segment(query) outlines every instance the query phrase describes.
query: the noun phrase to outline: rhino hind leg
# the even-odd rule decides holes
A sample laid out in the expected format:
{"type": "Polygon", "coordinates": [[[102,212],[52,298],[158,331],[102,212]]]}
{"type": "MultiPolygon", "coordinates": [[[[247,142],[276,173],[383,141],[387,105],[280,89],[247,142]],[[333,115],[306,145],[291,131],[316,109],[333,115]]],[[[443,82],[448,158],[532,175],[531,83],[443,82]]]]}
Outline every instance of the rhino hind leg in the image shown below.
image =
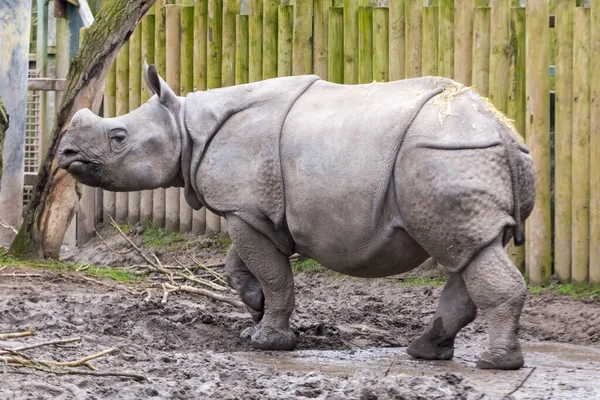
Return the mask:
{"type": "Polygon", "coordinates": [[[452,273],[442,292],[437,309],[425,333],[410,344],[407,350],[408,354],[416,358],[431,360],[448,360],[452,359],[454,352],[454,344],[455,338],[459,331],[475,319],[477,313],[477,309],[468,292],[464,281],[461,275],[457,273],[452,273]]]}
{"type": "Polygon", "coordinates": [[[232,245],[228,250],[225,267],[228,285],[236,291],[243,302],[247,307],[255,323],[259,323],[263,317],[264,311],[264,296],[261,284],[248,268],[237,252],[236,246],[232,245]]]}
{"type": "Polygon", "coordinates": [[[487,347],[476,366],[483,369],[518,369],[523,366],[524,361],[518,338],[519,324],[520,317],[527,293],[525,282],[521,274],[510,260],[501,242],[501,238],[498,239],[482,250],[478,254],[466,267],[461,273],[471,298],[486,320],[488,327],[488,340],[487,347]]]}
{"type": "Polygon", "coordinates": [[[264,295],[264,313],[259,323],[255,326],[245,331],[242,335],[250,338],[251,345],[255,348],[266,350],[293,350],[297,342],[296,337],[289,324],[289,320],[294,308],[294,284],[292,271],[288,256],[280,252],[269,239],[235,215],[227,215],[229,232],[237,253],[252,275],[256,277],[262,288],[264,295]]]}

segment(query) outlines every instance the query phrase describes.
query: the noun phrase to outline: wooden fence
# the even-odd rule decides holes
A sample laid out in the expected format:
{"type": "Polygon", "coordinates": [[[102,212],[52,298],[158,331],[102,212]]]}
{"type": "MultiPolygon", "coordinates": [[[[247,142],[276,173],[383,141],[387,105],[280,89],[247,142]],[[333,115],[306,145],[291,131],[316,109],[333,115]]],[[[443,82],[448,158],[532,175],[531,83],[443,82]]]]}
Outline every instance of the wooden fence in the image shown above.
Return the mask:
{"type": "MultiPolygon", "coordinates": [[[[489,99],[512,119],[517,129],[526,139],[534,158],[537,177],[537,198],[534,211],[526,225],[527,244],[521,248],[508,247],[511,257],[534,283],[547,282],[553,273],[563,281],[600,282],[600,81],[591,71],[600,71],[600,1],[594,1],[591,8],[580,7],[575,0],[527,0],[527,9],[509,0],[436,0],[425,6],[422,0],[392,0],[374,3],[367,0],[296,0],[294,5],[278,0],[202,0],[171,4],[158,0],[150,13],[144,17],[111,69],[105,93],[104,116],[118,116],[137,107],[148,98],[141,71],[142,59],[154,64],[174,90],[182,95],[191,91],[228,86],[280,76],[314,73],[333,82],[352,84],[394,80],[429,75],[450,77],[470,86],[489,99]],[[551,93],[555,89],[555,141],[551,133],[551,93]],[[555,62],[555,77],[548,71],[555,62]]],[[[179,188],[138,193],[114,193],[85,190],[80,207],[100,222],[110,214],[120,222],[150,221],[169,230],[226,233],[225,221],[205,210],[191,212],[179,188]]],[[[83,231],[91,231],[93,222],[88,221],[83,231]]]]}

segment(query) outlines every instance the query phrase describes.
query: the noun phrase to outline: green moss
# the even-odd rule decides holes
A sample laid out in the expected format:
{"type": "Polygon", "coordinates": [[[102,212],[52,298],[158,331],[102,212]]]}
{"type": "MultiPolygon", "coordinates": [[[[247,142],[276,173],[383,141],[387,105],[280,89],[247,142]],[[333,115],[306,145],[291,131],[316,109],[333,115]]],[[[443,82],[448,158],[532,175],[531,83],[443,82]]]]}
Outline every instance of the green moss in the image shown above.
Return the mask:
{"type": "Polygon", "coordinates": [[[531,295],[536,296],[546,292],[554,292],[559,294],[577,299],[600,299],[600,285],[591,285],[587,283],[576,283],[552,284],[545,286],[527,284],[528,290],[531,295]]]}
{"type": "Polygon", "coordinates": [[[428,277],[411,276],[407,277],[403,277],[398,280],[400,284],[408,286],[441,286],[446,285],[447,279],[443,277],[428,277]]]}
{"type": "Polygon", "coordinates": [[[72,262],[64,262],[52,260],[46,261],[35,261],[18,258],[10,255],[6,249],[0,247],[0,267],[5,266],[19,268],[19,267],[28,268],[38,268],[61,273],[74,273],[83,274],[96,277],[103,279],[110,279],[127,282],[130,281],[139,281],[144,279],[144,277],[133,273],[132,271],[123,268],[101,267],[72,262]]]}

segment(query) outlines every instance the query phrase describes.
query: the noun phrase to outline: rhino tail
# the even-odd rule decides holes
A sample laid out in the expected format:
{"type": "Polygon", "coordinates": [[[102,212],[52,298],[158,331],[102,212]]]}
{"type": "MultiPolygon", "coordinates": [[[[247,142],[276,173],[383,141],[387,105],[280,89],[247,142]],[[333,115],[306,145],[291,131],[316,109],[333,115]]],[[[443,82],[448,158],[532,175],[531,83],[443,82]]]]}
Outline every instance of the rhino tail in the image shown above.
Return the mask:
{"type": "Polygon", "coordinates": [[[510,172],[511,182],[513,197],[513,217],[515,221],[514,234],[514,244],[517,246],[522,246],[525,242],[525,237],[521,212],[521,194],[518,170],[518,159],[521,149],[510,128],[498,118],[496,119],[497,130],[505,148],[510,172]]]}

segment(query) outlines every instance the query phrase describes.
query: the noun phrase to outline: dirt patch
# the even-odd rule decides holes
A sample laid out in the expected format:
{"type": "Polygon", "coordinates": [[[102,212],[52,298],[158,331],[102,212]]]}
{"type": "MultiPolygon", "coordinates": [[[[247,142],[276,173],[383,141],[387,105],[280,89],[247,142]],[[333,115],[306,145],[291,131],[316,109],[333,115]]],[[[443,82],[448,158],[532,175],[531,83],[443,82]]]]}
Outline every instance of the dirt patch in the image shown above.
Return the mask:
{"type": "MultiPolygon", "coordinates": [[[[198,398],[275,399],[300,398],[338,399],[460,399],[501,398],[519,384],[534,365],[539,368],[513,398],[599,398],[593,376],[600,374],[600,301],[578,300],[550,292],[528,297],[521,321],[521,338],[525,348],[526,367],[519,371],[497,371],[481,373],[473,367],[487,338],[481,315],[459,334],[455,359],[450,362],[426,362],[414,360],[406,355],[404,348],[423,331],[436,307],[442,288],[438,286],[412,286],[401,283],[397,278],[363,279],[309,272],[296,273],[296,307],[291,323],[300,341],[296,352],[262,352],[253,350],[238,334],[252,323],[250,315],[229,305],[186,294],[172,294],[164,305],[158,295],[146,302],[143,287],[105,281],[98,283],[82,279],[80,274],[63,274],[33,269],[40,277],[0,277],[0,332],[34,330],[37,336],[1,342],[0,347],[78,336],[84,337],[80,345],[68,347],[45,347],[26,353],[37,358],[52,360],[76,359],[112,347],[121,348],[119,353],[98,359],[95,363],[99,369],[135,372],[149,377],[146,383],[112,377],[56,376],[41,372],[0,368],[0,398],[121,399],[183,399],[198,398]],[[576,347],[565,347],[559,343],[570,343],[576,347]]],[[[222,261],[222,251],[215,246],[201,255],[202,260],[222,261]]],[[[180,249],[162,253],[165,260],[180,249]]],[[[140,262],[132,252],[128,263],[140,262]]],[[[7,268],[4,273],[24,270],[7,268]]],[[[96,256],[104,254],[98,246],[96,256]]],[[[126,264],[116,258],[118,265],[126,264]]]]}

